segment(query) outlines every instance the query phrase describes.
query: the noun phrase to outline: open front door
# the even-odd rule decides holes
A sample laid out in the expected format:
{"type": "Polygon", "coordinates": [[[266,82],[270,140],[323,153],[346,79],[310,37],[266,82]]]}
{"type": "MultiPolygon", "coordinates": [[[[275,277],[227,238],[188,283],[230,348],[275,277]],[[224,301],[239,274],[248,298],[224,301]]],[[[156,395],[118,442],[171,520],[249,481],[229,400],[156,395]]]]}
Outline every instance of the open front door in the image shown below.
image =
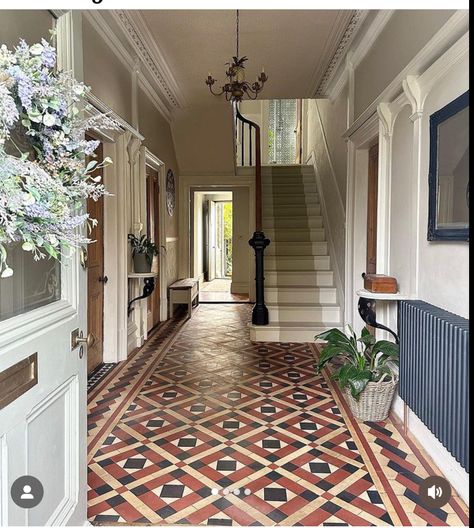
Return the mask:
{"type": "Polygon", "coordinates": [[[209,235],[209,281],[213,281],[216,277],[216,248],[217,244],[216,233],[216,202],[209,200],[209,227],[208,231],[209,235]]]}
{"type": "MultiPolygon", "coordinates": [[[[85,344],[77,344],[73,336],[81,332],[87,335],[87,272],[81,265],[81,251],[75,252],[71,258],[63,257],[61,262],[52,259],[34,260],[31,253],[17,247],[9,246],[9,263],[15,272],[12,277],[0,279],[0,522],[3,526],[28,525],[85,525],[87,520],[87,466],[86,383],[87,350],[85,344]],[[30,500],[38,503],[32,508],[30,500]]],[[[80,11],[69,10],[57,14],[56,33],[58,53],[58,67],[64,71],[72,71],[78,80],[82,80],[82,43],[81,38],[82,16],[80,11]]]]}
{"type": "MultiPolygon", "coordinates": [[[[1,487],[0,510],[2,525],[83,525],[86,520],[86,379],[87,351],[85,345],[72,347],[71,336],[75,330],[87,333],[86,298],[87,276],[79,261],[79,252],[71,259],[59,263],[52,260],[34,261],[30,254],[18,248],[9,248],[14,276],[0,280],[0,482],[1,487]],[[41,482],[44,494],[38,505],[31,509],[25,508],[25,500],[15,503],[11,490],[16,480],[24,476],[33,476],[41,482]]],[[[21,489],[29,485],[32,496],[37,497],[42,493],[36,483],[28,480],[21,482],[21,489]]]]}

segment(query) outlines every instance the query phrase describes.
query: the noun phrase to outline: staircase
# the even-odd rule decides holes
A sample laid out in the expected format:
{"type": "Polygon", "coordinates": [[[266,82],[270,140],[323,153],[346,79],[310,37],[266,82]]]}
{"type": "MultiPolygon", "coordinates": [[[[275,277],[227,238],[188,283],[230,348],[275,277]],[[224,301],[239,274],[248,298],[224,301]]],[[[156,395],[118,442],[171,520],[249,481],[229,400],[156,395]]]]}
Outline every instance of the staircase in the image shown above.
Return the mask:
{"type": "Polygon", "coordinates": [[[338,302],[319,199],[316,186],[313,166],[286,166],[262,167],[263,230],[271,242],[265,252],[265,299],[269,314],[269,326],[250,326],[250,336],[253,341],[312,342],[316,334],[329,328],[342,326],[342,314],[338,302]]]}

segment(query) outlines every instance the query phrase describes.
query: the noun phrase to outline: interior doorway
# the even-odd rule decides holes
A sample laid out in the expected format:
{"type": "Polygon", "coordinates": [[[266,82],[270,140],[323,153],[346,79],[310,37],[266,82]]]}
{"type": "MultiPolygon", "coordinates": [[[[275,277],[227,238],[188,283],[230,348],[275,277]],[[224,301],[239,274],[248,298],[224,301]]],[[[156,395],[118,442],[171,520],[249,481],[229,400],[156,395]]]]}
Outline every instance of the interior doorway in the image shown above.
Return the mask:
{"type": "MultiPolygon", "coordinates": [[[[97,201],[90,198],[87,201],[87,211],[90,217],[97,220],[97,224],[93,227],[89,236],[94,242],[89,245],[87,249],[87,292],[88,296],[87,321],[87,332],[93,336],[93,344],[87,348],[87,370],[88,375],[103,363],[104,314],[104,288],[107,283],[108,279],[104,274],[104,200],[101,196],[97,201]]],[[[103,160],[103,147],[102,142],[96,150],[94,159],[99,165],[103,160]]]]}
{"type": "Polygon", "coordinates": [[[194,277],[200,280],[200,302],[248,302],[248,296],[231,293],[233,266],[233,224],[234,220],[233,207],[233,191],[220,190],[194,191],[193,206],[193,244],[192,256],[194,277]]]}
{"type": "MultiPolygon", "coordinates": [[[[147,230],[148,236],[161,252],[159,229],[160,209],[159,182],[159,175],[158,170],[146,164],[146,189],[147,211],[147,230]]],[[[148,331],[154,328],[160,321],[160,281],[155,279],[155,287],[153,293],[148,297],[147,304],[147,325],[148,331]]],[[[151,271],[155,273],[162,273],[162,270],[159,270],[159,258],[157,254],[153,259],[151,271]]]]}
{"type": "Polygon", "coordinates": [[[378,143],[369,148],[368,171],[368,189],[367,212],[367,240],[366,271],[367,274],[375,274],[377,261],[377,213],[378,191],[378,161],[379,147],[378,143]]]}

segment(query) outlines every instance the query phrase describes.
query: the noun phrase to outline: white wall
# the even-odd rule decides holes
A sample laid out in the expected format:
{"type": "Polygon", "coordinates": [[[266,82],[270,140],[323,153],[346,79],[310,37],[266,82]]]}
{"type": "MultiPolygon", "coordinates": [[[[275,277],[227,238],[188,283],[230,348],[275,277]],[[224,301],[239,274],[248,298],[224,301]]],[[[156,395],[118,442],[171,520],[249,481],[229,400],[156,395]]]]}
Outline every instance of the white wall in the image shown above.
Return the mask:
{"type": "Polygon", "coordinates": [[[306,128],[303,132],[309,155],[309,162],[314,165],[316,177],[321,198],[325,225],[340,304],[344,305],[345,234],[346,214],[345,210],[347,167],[347,160],[346,143],[341,136],[347,128],[347,103],[348,92],[345,88],[335,101],[325,100],[305,100],[303,110],[306,115],[306,128]]]}
{"type": "MultiPolygon", "coordinates": [[[[464,317],[469,317],[469,280],[468,257],[469,245],[465,242],[428,242],[427,237],[428,208],[429,116],[469,89],[467,14],[457,13],[447,31],[442,23],[448,12],[426,13],[427,27],[423,34],[409,39],[405,31],[394,32],[392,27],[405,25],[415,30],[424,20],[418,12],[397,11],[387,28],[375,42],[367,57],[354,71],[355,84],[349,105],[356,107],[355,120],[344,135],[348,142],[347,226],[346,257],[347,262],[346,287],[346,316],[359,330],[362,325],[357,313],[357,296],[354,291],[362,286],[360,275],[365,263],[367,207],[367,147],[375,142],[379,142],[379,160],[377,258],[377,272],[396,276],[401,294],[428,302],[464,317]],[[401,50],[402,61],[388,61],[390,74],[382,85],[374,67],[376,56],[387,61],[394,49],[401,50]],[[366,108],[373,108],[372,112],[356,118],[366,108]],[[372,74],[367,75],[369,58],[372,62],[372,74]],[[443,35],[439,37],[433,29],[439,28],[443,35]]],[[[468,502],[468,475],[420,420],[408,408],[406,416],[408,427],[463,499],[468,502]]],[[[377,320],[397,330],[397,304],[377,301],[377,320]]],[[[404,414],[403,402],[397,397],[394,403],[394,411],[401,418],[404,414]]],[[[383,332],[377,332],[380,337],[391,338],[383,332]]]]}

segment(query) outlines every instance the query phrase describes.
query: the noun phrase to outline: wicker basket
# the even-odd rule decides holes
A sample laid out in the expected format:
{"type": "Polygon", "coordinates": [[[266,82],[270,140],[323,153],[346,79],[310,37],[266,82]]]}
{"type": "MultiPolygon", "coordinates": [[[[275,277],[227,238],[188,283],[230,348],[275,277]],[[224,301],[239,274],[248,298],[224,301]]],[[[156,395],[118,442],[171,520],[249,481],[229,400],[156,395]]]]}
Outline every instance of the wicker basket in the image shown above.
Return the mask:
{"type": "Polygon", "coordinates": [[[385,420],[388,416],[395,391],[398,382],[392,381],[369,382],[364,390],[360,395],[359,401],[355,400],[351,394],[349,386],[344,389],[346,399],[353,414],[358,421],[368,421],[375,422],[385,420]]]}

